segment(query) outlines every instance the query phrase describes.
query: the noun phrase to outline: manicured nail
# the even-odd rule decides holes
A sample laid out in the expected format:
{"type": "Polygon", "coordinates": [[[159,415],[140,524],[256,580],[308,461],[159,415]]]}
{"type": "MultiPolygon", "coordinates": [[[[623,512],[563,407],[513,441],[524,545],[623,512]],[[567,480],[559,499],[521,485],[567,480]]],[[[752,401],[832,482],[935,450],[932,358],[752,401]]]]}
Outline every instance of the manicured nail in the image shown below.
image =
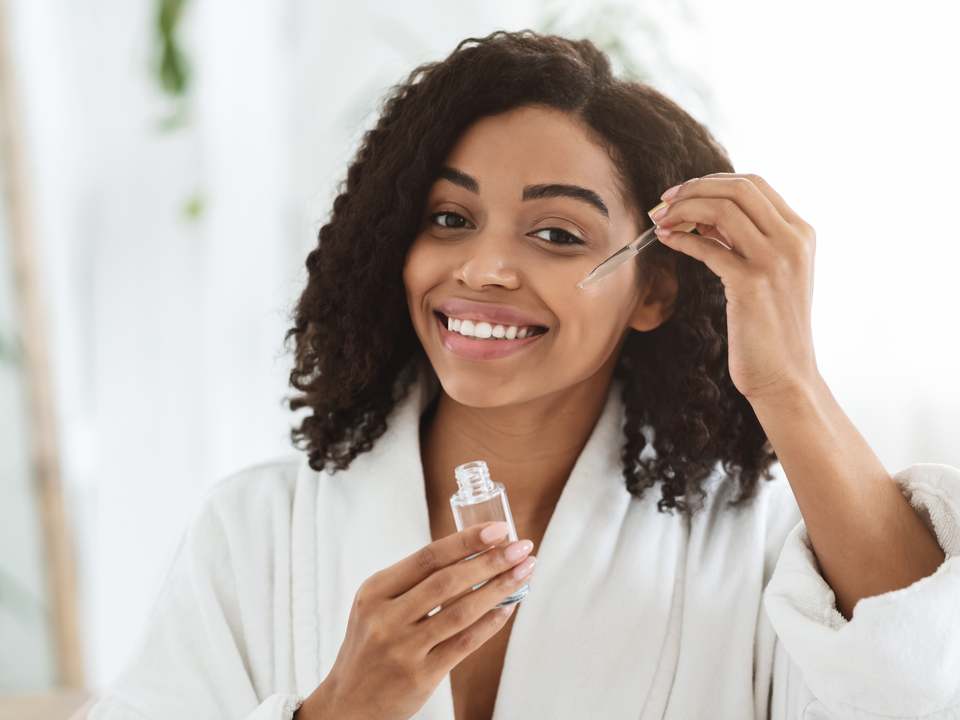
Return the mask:
{"type": "Polygon", "coordinates": [[[670,188],[661,195],[661,200],[665,201],[669,201],[673,199],[678,193],[682,185],[677,185],[670,188]]]}
{"type": "Polygon", "coordinates": [[[509,532],[509,525],[505,522],[497,522],[488,526],[481,531],[480,536],[481,541],[487,544],[491,544],[504,537],[509,532]]]}
{"type": "Polygon", "coordinates": [[[670,206],[663,202],[658,208],[651,212],[650,217],[653,222],[659,225],[660,220],[664,217],[669,210],[670,206]]]}
{"type": "Polygon", "coordinates": [[[654,231],[657,237],[662,239],[668,237],[673,231],[669,229],[659,227],[654,231]]]}
{"type": "Polygon", "coordinates": [[[533,543],[528,540],[524,540],[509,545],[504,552],[504,556],[509,562],[513,562],[529,554],[533,548],[533,543]]]}
{"type": "Polygon", "coordinates": [[[536,564],[536,557],[531,557],[513,569],[513,575],[515,579],[519,580],[529,575],[533,570],[536,564]]]}

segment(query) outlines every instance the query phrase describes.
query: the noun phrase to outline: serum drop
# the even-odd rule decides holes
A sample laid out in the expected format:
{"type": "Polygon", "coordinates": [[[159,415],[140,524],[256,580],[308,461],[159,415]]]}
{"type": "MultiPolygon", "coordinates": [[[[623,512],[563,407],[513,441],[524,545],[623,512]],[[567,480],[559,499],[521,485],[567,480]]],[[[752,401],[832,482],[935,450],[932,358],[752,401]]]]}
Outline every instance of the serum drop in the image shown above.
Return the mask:
{"type": "MultiPolygon", "coordinates": [[[[509,529],[508,536],[501,544],[517,541],[518,537],[503,484],[492,482],[485,462],[479,461],[461,465],[454,470],[459,489],[450,499],[458,531],[474,525],[495,521],[504,521],[508,523],[509,529]]],[[[502,607],[518,602],[526,597],[530,592],[529,583],[525,583],[517,591],[494,606],[496,608],[502,607]]],[[[474,590],[485,584],[481,583],[474,590]]]]}

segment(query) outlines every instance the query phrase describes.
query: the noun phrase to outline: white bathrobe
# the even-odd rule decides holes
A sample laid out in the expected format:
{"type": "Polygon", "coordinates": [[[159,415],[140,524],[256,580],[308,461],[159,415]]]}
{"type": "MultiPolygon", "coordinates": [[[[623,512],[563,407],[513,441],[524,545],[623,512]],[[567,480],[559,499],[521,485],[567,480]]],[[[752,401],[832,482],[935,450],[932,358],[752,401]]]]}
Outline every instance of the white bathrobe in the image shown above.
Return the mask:
{"type": "MultiPolygon", "coordinates": [[[[860,601],[850,623],[837,613],[833,592],[822,579],[789,485],[782,477],[763,486],[758,498],[746,508],[730,509],[733,483],[717,472],[705,509],[690,524],[680,516],[656,511],[657,487],[639,501],[626,492],[619,463],[624,413],[614,390],[562,493],[540,547],[530,594],[517,610],[496,700],[494,720],[569,718],[707,720],[922,718],[936,720],[960,716],[960,471],[944,466],[916,465],[895,476],[899,486],[935,533],[948,558],[934,574],[904,589],[860,601]]],[[[128,666],[91,713],[90,720],[287,719],[331,670],[346,630],[352,600],[361,581],[432,542],[417,438],[420,415],[430,398],[423,382],[395,409],[385,434],[345,472],[314,473],[301,456],[253,467],[216,485],[205,497],[175,551],[159,587],[152,612],[128,666]]],[[[448,677],[415,717],[419,720],[455,720],[448,677]]]]}

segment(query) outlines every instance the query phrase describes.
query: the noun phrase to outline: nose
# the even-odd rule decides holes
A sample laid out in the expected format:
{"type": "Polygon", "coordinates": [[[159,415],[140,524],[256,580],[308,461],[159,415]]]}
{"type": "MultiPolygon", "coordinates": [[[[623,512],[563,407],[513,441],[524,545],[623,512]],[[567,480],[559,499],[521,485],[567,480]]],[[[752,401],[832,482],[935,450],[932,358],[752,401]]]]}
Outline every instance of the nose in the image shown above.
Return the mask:
{"type": "Polygon", "coordinates": [[[507,232],[494,232],[489,229],[474,236],[469,242],[464,244],[464,255],[461,263],[455,272],[455,278],[469,287],[478,290],[488,287],[498,287],[515,290],[520,284],[520,275],[517,268],[517,244],[507,232]]]}

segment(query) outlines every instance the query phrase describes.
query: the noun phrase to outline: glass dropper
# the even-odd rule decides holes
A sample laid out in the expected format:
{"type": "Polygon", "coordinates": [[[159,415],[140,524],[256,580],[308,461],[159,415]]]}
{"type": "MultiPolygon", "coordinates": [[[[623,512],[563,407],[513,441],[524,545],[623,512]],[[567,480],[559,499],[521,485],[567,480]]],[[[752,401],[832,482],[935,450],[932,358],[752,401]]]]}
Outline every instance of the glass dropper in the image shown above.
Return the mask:
{"type": "MultiPolygon", "coordinates": [[[[579,288],[584,288],[605,278],[615,270],[637,256],[643,250],[658,240],[655,233],[658,227],[655,223],[651,228],[645,231],[632,242],[625,246],[599,265],[582,281],[578,284],[579,288]]],[[[673,230],[684,232],[692,232],[696,227],[696,223],[688,222],[677,225],[673,230]]],[[[667,205],[666,201],[661,203],[649,211],[647,215],[651,215],[667,205]]]]}

